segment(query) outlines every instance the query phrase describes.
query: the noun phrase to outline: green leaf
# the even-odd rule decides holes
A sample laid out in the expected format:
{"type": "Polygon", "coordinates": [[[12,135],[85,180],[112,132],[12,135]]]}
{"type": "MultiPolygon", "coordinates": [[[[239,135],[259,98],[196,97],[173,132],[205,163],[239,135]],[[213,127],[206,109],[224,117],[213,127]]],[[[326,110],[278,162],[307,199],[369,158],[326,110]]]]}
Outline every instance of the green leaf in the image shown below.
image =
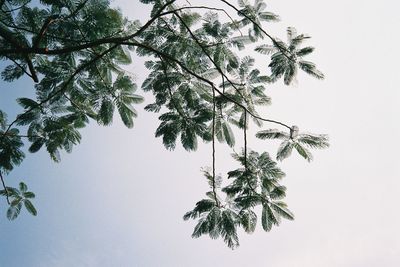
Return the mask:
{"type": "Polygon", "coordinates": [[[278,201],[280,202],[275,202],[271,203],[271,206],[274,211],[282,217],[289,220],[294,220],[294,216],[292,212],[289,210],[287,208],[286,204],[283,202],[278,201]]]}
{"type": "Polygon", "coordinates": [[[257,215],[251,210],[246,211],[248,212],[243,212],[243,214],[241,216],[241,224],[246,232],[249,233],[253,233],[255,230],[257,222],[257,215]]]}
{"type": "Polygon", "coordinates": [[[137,116],[134,108],[128,105],[124,104],[120,104],[119,106],[118,104],[118,110],[121,118],[126,127],[131,128],[134,126],[133,119],[133,118],[137,116]]]}
{"type": "Polygon", "coordinates": [[[40,150],[44,143],[45,143],[45,139],[39,138],[41,139],[38,139],[33,142],[29,148],[29,152],[34,153],[40,150]]]}
{"type": "Polygon", "coordinates": [[[289,135],[287,133],[280,131],[277,129],[267,129],[269,130],[264,130],[257,132],[256,137],[262,139],[288,139],[289,137],[289,135]]]}
{"type": "Polygon", "coordinates": [[[22,205],[21,203],[20,203],[15,206],[10,206],[7,211],[7,218],[10,220],[15,220],[18,216],[20,213],[20,212],[22,205]]]}
{"type": "Polygon", "coordinates": [[[226,142],[230,147],[234,147],[235,143],[235,138],[232,130],[228,123],[224,122],[223,124],[222,122],[222,128],[223,132],[226,142]]]}
{"type": "Polygon", "coordinates": [[[273,223],[274,222],[270,220],[268,205],[264,205],[262,211],[262,215],[261,220],[263,229],[267,232],[268,232],[272,229],[273,223]]]}
{"type": "Polygon", "coordinates": [[[283,161],[282,160],[286,158],[287,158],[291,155],[294,145],[293,141],[287,140],[283,142],[282,142],[278,149],[277,156],[277,160],[283,161]]]}
{"type": "Polygon", "coordinates": [[[108,125],[112,123],[113,116],[114,110],[114,105],[110,99],[106,98],[104,99],[103,99],[99,112],[99,122],[100,122],[105,125],[108,125]]]}
{"type": "Polygon", "coordinates": [[[221,212],[219,208],[218,207],[214,207],[209,213],[206,218],[207,222],[208,220],[208,225],[209,229],[208,230],[209,236],[213,239],[215,239],[219,237],[220,235],[220,229],[219,229],[221,218],[221,212]]]}
{"type": "Polygon", "coordinates": [[[28,212],[34,216],[38,215],[37,214],[37,212],[35,208],[31,202],[30,200],[26,199],[24,201],[25,208],[29,211],[28,212]]]}
{"type": "Polygon", "coordinates": [[[197,149],[197,140],[195,132],[190,128],[186,128],[181,134],[181,141],[184,148],[188,151],[193,151],[197,149]]]}
{"type": "Polygon", "coordinates": [[[19,190],[23,193],[27,191],[27,189],[28,189],[26,184],[22,182],[20,182],[19,185],[19,190]]]}
{"type": "Polygon", "coordinates": [[[301,145],[298,143],[294,143],[294,146],[295,148],[301,156],[305,159],[310,162],[313,158],[312,154],[305,148],[301,145]]]}
{"type": "Polygon", "coordinates": [[[311,148],[317,148],[321,149],[329,147],[329,139],[327,135],[322,135],[304,134],[300,134],[297,139],[298,142],[303,144],[311,148]]]}
{"type": "Polygon", "coordinates": [[[35,194],[32,192],[24,192],[23,195],[25,198],[35,198],[35,194]]]}

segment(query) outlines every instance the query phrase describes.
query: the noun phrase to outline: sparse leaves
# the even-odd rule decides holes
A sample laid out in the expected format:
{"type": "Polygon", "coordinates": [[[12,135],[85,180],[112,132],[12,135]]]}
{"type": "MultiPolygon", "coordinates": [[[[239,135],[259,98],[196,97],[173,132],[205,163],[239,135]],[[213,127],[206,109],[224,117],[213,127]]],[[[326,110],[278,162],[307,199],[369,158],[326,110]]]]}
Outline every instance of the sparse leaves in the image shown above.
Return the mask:
{"type": "MultiPolygon", "coordinates": [[[[192,236],[196,238],[207,234],[212,238],[216,238],[221,237],[230,248],[234,248],[239,245],[239,241],[237,233],[237,228],[242,227],[248,233],[253,233],[256,226],[258,217],[255,211],[256,206],[262,206],[261,221],[262,226],[265,231],[270,231],[273,225],[279,225],[282,218],[293,220],[294,216],[287,208],[286,204],[282,200],[286,194],[286,187],[282,186],[279,182],[285,174],[278,168],[276,162],[274,162],[266,152],[260,154],[250,150],[247,156],[248,168],[244,168],[244,154],[233,154],[234,158],[242,165],[241,168],[228,172],[228,179],[232,180],[230,184],[222,188],[221,193],[226,193],[226,200],[218,206],[212,194],[207,194],[210,199],[204,199],[196,203],[195,208],[184,215],[184,220],[193,219],[199,219],[192,236]]],[[[206,171],[205,175],[211,187],[212,176],[206,171]]],[[[218,184],[214,189],[219,189],[220,177],[218,184]]]]}
{"type": "Polygon", "coordinates": [[[34,216],[37,216],[37,211],[32,202],[31,203],[31,199],[35,198],[35,193],[28,191],[28,188],[25,183],[21,182],[19,184],[19,188],[7,187],[7,191],[4,189],[0,191],[0,195],[4,196],[8,196],[10,199],[10,205],[7,210],[6,215],[9,220],[15,220],[19,215],[23,206],[24,206],[29,213],[34,216]]]}
{"type": "Polygon", "coordinates": [[[321,149],[329,147],[328,139],[328,135],[319,135],[304,133],[299,133],[298,126],[292,126],[289,133],[284,132],[276,129],[271,129],[259,131],[255,136],[261,139],[279,139],[283,140],[278,149],[277,154],[277,159],[282,160],[289,157],[294,149],[298,152],[300,156],[301,156],[308,161],[312,161],[313,157],[311,153],[307,148],[316,148],[321,149]]]}

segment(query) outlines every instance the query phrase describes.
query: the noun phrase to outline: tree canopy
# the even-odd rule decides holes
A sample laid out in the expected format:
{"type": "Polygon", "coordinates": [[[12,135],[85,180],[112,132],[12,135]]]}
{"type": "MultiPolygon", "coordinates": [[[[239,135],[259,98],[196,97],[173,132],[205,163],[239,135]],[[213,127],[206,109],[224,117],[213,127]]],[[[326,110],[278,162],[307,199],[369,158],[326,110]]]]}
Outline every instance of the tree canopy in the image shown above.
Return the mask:
{"type": "Polygon", "coordinates": [[[287,28],[287,40],[281,40],[268,33],[264,28],[267,23],[279,21],[279,16],[269,11],[263,0],[239,0],[237,4],[224,0],[215,1],[217,6],[192,4],[188,1],[140,0],[152,6],[149,21],[142,22],[124,17],[120,9],[111,7],[108,0],[42,0],[38,3],[28,0],[0,0],[0,60],[8,64],[1,72],[1,78],[9,83],[26,75],[32,79],[36,95],[34,99],[23,97],[15,100],[22,110],[15,118],[9,118],[5,112],[0,110],[0,174],[3,188],[0,192],[8,203],[7,217],[11,220],[16,219],[23,206],[34,216],[37,212],[31,201],[35,196],[22,181],[17,188],[6,186],[6,177],[11,176],[14,168],[22,163],[25,156],[24,146],[31,154],[45,148],[53,161],[60,161],[60,151],[70,152],[81,140],[80,130],[93,121],[106,126],[112,124],[114,113],[118,113],[125,126],[132,129],[137,112],[134,106],[145,100],[138,92],[134,77],[123,67],[132,63],[134,56],[146,58],[145,66],[150,72],[141,85],[142,91],[153,93],[155,101],[145,106],[145,110],[161,114],[155,136],[161,138],[166,148],[172,151],[179,142],[188,151],[195,151],[200,140],[211,145],[212,167],[203,171],[211,190],[182,218],[198,220],[192,237],[208,235],[212,238],[222,238],[231,249],[239,245],[237,230],[241,227],[248,233],[254,232],[259,216],[263,230],[269,231],[283,219],[293,220],[294,216],[284,202],[286,187],[281,184],[285,173],[279,168],[275,159],[280,161],[290,156],[293,150],[308,161],[312,160],[311,149],[328,147],[328,136],[308,133],[298,128],[264,116],[257,111],[259,106],[269,105],[272,99],[264,92],[268,85],[282,80],[285,85],[292,84],[299,70],[319,79],[325,77],[307,57],[315,48],[303,44],[311,37],[298,33],[294,27],[287,28]],[[237,169],[228,172],[226,178],[216,174],[215,145],[217,141],[234,148],[237,136],[245,140],[241,152],[232,154],[238,165],[237,169]],[[247,133],[250,126],[261,128],[255,136],[261,139],[278,139],[281,143],[275,156],[265,151],[256,152],[247,147],[247,133]],[[264,69],[255,69],[255,59],[248,55],[253,50],[259,53],[264,69]]]}

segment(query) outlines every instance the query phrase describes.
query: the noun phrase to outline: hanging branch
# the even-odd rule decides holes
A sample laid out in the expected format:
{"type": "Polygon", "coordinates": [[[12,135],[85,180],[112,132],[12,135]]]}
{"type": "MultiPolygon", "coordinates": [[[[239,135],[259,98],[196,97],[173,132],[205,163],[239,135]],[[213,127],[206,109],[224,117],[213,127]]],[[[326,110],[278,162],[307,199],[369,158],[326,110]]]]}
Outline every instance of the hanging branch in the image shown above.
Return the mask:
{"type": "Polygon", "coordinates": [[[7,203],[10,205],[9,197],[9,193],[4,181],[1,171],[0,172],[0,176],[3,187],[6,194],[7,203]]]}
{"type": "Polygon", "coordinates": [[[212,129],[212,173],[213,177],[212,184],[212,188],[217,207],[220,207],[220,203],[219,203],[216,191],[216,183],[215,164],[216,160],[215,155],[215,126],[216,108],[215,91],[213,88],[213,110],[212,129]]]}
{"type": "Polygon", "coordinates": [[[244,110],[244,159],[245,171],[247,171],[247,112],[245,108],[244,110]]]}

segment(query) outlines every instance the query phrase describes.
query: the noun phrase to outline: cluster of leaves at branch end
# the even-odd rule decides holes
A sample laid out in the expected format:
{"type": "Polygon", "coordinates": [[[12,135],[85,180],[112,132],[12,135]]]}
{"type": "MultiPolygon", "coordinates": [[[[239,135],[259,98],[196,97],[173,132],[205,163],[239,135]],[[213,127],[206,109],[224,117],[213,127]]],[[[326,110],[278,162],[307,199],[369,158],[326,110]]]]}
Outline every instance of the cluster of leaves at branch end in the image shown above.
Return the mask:
{"type": "Polygon", "coordinates": [[[285,175],[271,158],[267,152],[260,154],[250,150],[246,158],[243,152],[241,155],[235,154],[233,156],[241,165],[241,167],[228,173],[228,178],[232,182],[228,185],[221,188],[221,177],[218,176],[214,178],[209,172],[205,172],[206,177],[212,190],[206,193],[208,198],[198,201],[193,209],[184,215],[184,220],[193,219],[198,219],[197,224],[193,232],[192,237],[197,238],[203,235],[208,235],[213,239],[221,237],[229,248],[235,249],[239,245],[238,228],[243,228],[246,233],[253,233],[256,228],[258,217],[255,208],[261,206],[261,220],[262,228],[267,232],[271,230],[274,225],[278,226],[281,222],[282,218],[290,220],[294,219],[293,215],[282,200],[286,195],[286,187],[281,185],[280,181],[285,175]],[[216,192],[217,190],[226,195],[225,201],[222,201],[216,192]]]}
{"type": "Polygon", "coordinates": [[[10,205],[7,211],[6,215],[9,220],[13,220],[17,218],[21,212],[23,205],[29,213],[34,216],[37,216],[37,211],[31,201],[36,195],[32,192],[28,191],[28,188],[26,184],[20,181],[18,188],[11,187],[7,187],[7,191],[6,189],[0,190],[0,195],[4,196],[8,196],[10,200],[10,205]]]}
{"type": "Polygon", "coordinates": [[[299,128],[296,126],[292,126],[289,133],[275,129],[271,129],[259,131],[255,136],[261,139],[278,139],[283,140],[278,149],[276,158],[281,161],[284,159],[289,157],[294,149],[305,159],[310,162],[314,158],[308,148],[315,149],[321,149],[329,147],[329,139],[327,135],[323,134],[299,133],[299,128]]]}
{"type": "Polygon", "coordinates": [[[309,55],[314,51],[314,47],[309,46],[301,48],[299,47],[303,42],[311,37],[305,34],[297,34],[296,28],[290,27],[287,30],[287,34],[288,44],[278,39],[274,40],[273,44],[263,44],[256,47],[255,51],[256,51],[262,54],[271,54],[271,60],[268,66],[271,71],[271,79],[275,81],[283,77],[285,85],[290,85],[295,79],[299,69],[312,76],[318,79],[324,79],[324,74],[316,68],[316,64],[310,61],[304,60],[303,57],[309,55]]]}

